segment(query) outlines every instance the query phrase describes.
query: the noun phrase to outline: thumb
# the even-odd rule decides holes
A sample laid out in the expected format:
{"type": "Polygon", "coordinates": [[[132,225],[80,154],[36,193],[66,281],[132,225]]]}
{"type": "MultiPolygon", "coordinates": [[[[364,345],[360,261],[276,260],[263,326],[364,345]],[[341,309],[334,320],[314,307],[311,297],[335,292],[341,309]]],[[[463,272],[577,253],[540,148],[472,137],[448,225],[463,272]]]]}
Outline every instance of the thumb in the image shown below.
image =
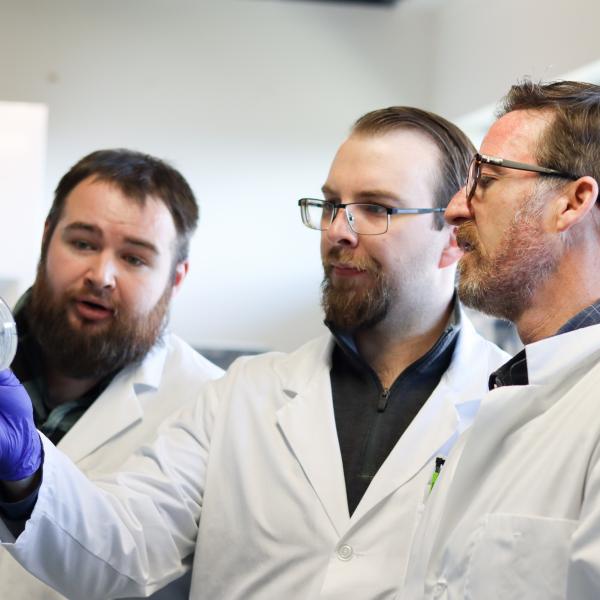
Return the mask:
{"type": "Polygon", "coordinates": [[[0,386],[11,387],[16,387],[22,385],[18,379],[10,369],[6,369],[1,371],[0,372],[0,386]]]}

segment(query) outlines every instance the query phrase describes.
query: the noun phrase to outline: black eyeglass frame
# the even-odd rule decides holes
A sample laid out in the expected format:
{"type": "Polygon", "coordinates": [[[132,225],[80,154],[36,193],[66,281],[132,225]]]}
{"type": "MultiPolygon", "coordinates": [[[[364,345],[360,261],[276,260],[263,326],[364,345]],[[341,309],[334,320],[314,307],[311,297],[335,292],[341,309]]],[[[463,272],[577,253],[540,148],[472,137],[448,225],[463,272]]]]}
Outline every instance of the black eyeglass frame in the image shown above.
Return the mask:
{"type": "Polygon", "coordinates": [[[358,205],[365,206],[376,206],[386,211],[387,217],[386,230],[376,233],[361,233],[356,231],[346,213],[348,223],[353,232],[359,235],[380,235],[386,233],[389,228],[390,216],[393,215],[403,214],[407,215],[435,213],[445,212],[445,208],[437,207],[433,208],[394,208],[388,207],[375,203],[362,202],[356,203],[338,203],[325,200],[310,198],[302,198],[298,201],[298,205],[301,209],[301,215],[303,224],[308,227],[320,231],[325,231],[330,227],[338,213],[339,209],[358,205]],[[327,205],[332,207],[331,218],[329,224],[326,228],[317,228],[310,225],[307,217],[308,203],[312,203],[311,205],[323,208],[327,205]]]}
{"type": "Polygon", "coordinates": [[[473,197],[482,173],[481,165],[488,164],[493,166],[538,173],[541,175],[551,176],[563,178],[576,181],[579,177],[572,174],[545,167],[500,158],[482,154],[476,153],[470,163],[468,173],[466,184],[465,183],[467,200],[469,203],[473,197]],[[474,169],[472,186],[470,186],[471,174],[474,169]]]}

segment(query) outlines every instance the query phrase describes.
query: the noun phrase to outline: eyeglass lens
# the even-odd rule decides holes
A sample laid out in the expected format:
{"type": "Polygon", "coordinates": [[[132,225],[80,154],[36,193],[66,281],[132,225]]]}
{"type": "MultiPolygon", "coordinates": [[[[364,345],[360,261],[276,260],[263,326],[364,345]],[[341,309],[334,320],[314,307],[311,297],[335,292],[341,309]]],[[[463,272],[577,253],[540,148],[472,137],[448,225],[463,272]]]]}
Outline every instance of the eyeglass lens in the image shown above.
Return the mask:
{"type": "Polygon", "coordinates": [[[383,207],[372,204],[361,204],[359,203],[336,209],[332,203],[326,202],[322,204],[312,203],[308,202],[305,206],[306,216],[309,226],[316,229],[325,230],[329,228],[333,221],[339,210],[345,210],[347,220],[351,228],[355,233],[364,234],[375,234],[386,233],[388,226],[388,218],[387,211],[383,207]]]}
{"type": "Polygon", "coordinates": [[[470,201],[474,195],[478,180],[480,171],[480,164],[476,157],[474,157],[471,162],[469,168],[467,177],[466,188],[466,192],[467,200],[470,201]]]}

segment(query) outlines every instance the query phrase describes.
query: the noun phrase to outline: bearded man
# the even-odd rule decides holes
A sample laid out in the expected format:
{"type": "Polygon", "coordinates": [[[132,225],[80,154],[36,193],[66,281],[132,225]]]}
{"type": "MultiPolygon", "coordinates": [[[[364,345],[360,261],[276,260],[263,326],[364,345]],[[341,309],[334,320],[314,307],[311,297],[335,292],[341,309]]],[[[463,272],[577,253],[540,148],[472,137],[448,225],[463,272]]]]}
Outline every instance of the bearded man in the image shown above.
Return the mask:
{"type": "MultiPolygon", "coordinates": [[[[15,313],[20,340],[12,368],[23,382],[32,402],[36,426],[87,474],[114,471],[139,445],[151,442],[162,419],[197,395],[203,383],[220,375],[221,370],[198,354],[176,336],[165,332],[170,300],[180,288],[188,270],[188,245],[198,219],[198,208],[192,190],[179,172],[156,158],[125,150],[107,150],[92,153],[75,164],[59,183],[46,221],[36,279],[31,289],[18,302],[15,313]]],[[[60,597],[27,573],[3,550],[0,559],[0,596],[34,600],[60,597]]],[[[188,598],[190,581],[180,580],[164,591],[169,598],[188,598]]]]}
{"type": "MultiPolygon", "coordinates": [[[[333,161],[321,198],[302,198],[299,203],[304,224],[321,232],[321,251],[324,268],[323,305],[330,333],[309,342],[291,354],[272,353],[236,360],[225,377],[204,387],[198,401],[173,418],[151,449],[133,457],[116,477],[88,482],[44,439],[43,480],[25,532],[6,546],[30,569],[72,597],[103,598],[148,594],[182,573],[185,559],[194,553],[191,598],[211,600],[351,598],[357,600],[393,597],[402,581],[412,535],[437,465],[474,416],[489,375],[507,356],[476,333],[454,298],[455,264],[461,253],[440,214],[464,179],[473,147],[463,133],[445,119],[416,108],[396,107],[374,111],[359,119],[333,161]],[[67,558],[62,567],[42,558],[57,550],[67,558]],[[64,500],[70,505],[66,512],[56,508],[64,500]]],[[[7,476],[3,466],[14,463],[2,444],[0,427],[0,473],[21,483],[3,485],[17,500],[29,484],[23,471],[7,476]]],[[[0,387],[0,399],[19,401],[6,387],[0,387]]],[[[37,456],[25,443],[22,454],[37,456]]],[[[41,458],[27,471],[35,473],[41,458]]]]}
{"type": "Polygon", "coordinates": [[[600,427],[598,393],[600,378],[600,210],[598,203],[600,172],[600,85],[566,80],[544,84],[526,81],[512,87],[472,162],[466,184],[451,200],[445,218],[457,228],[457,240],[466,253],[460,263],[460,298],[467,304],[491,314],[514,321],[525,348],[490,376],[490,392],[485,396],[475,422],[455,446],[428,501],[415,538],[403,599],[461,598],[595,600],[600,597],[600,427]]]}

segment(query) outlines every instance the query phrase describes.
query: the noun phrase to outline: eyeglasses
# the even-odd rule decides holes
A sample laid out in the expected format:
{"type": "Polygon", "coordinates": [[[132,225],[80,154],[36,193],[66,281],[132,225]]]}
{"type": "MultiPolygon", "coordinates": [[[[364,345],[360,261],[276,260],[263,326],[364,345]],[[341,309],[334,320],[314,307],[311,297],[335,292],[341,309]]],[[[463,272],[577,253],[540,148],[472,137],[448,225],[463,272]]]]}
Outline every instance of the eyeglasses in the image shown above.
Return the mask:
{"type": "Polygon", "coordinates": [[[482,173],[482,165],[487,164],[494,166],[525,171],[534,172],[543,175],[564,178],[572,180],[578,179],[577,176],[564,172],[540,166],[523,163],[485,155],[477,153],[473,158],[470,164],[466,184],[466,194],[468,203],[473,197],[482,173]]]}
{"type": "Polygon", "coordinates": [[[302,198],[297,202],[301,209],[302,222],[309,228],[322,231],[327,230],[333,222],[339,209],[345,209],[345,215],[351,230],[360,235],[379,235],[387,232],[391,215],[409,215],[444,212],[445,208],[392,208],[372,203],[335,203],[330,201],[307,198],[302,198]]]}

